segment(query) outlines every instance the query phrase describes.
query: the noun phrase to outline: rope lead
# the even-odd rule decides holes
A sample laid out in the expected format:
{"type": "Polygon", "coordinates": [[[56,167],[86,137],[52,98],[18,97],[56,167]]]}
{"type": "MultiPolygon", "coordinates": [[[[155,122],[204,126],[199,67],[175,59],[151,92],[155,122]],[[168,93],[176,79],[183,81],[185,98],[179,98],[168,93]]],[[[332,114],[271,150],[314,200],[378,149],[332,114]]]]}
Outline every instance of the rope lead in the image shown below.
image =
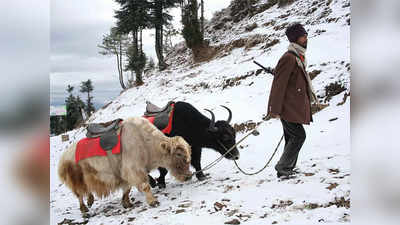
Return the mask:
{"type": "MultiPolygon", "coordinates": [[[[252,134],[255,136],[258,136],[259,134],[260,133],[256,130],[264,121],[260,122],[254,129],[247,134],[239,141],[228,150],[226,149],[226,148],[219,140],[218,143],[226,150],[227,150],[226,152],[218,158],[209,164],[201,170],[193,172],[192,175],[192,176],[198,173],[203,172],[209,169],[214,166],[220,161],[228,154],[239,144],[252,134]]],[[[236,166],[243,174],[248,175],[254,175],[259,173],[265,169],[268,165],[277,151],[278,147],[279,147],[281,142],[282,142],[284,136],[282,134],[282,136],[272,155],[264,167],[260,170],[254,173],[248,173],[242,170],[238,165],[235,159],[234,162],[236,166]]]]}

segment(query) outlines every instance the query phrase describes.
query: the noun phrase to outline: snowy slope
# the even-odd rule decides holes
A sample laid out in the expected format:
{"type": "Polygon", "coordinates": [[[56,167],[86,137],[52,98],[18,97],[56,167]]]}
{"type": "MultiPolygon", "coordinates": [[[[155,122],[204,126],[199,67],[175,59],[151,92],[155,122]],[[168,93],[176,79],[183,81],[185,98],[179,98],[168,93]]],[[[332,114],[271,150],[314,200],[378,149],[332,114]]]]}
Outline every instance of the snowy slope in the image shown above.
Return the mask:
{"type": "MultiPolygon", "coordinates": [[[[306,127],[307,138],[300,154],[298,165],[299,170],[304,172],[295,179],[279,181],[273,168],[282,152],[283,144],[279,149],[271,164],[265,171],[253,176],[247,176],[239,172],[232,161],[224,160],[208,171],[211,176],[208,180],[200,182],[195,179],[187,183],[179,183],[168,175],[166,190],[153,189],[161,204],[158,208],[150,208],[145,202],[144,196],[133,187],[131,194],[137,207],[125,210],[120,203],[121,193],[116,193],[105,199],[97,199],[90,210],[92,216],[88,221],[82,218],[79,209],[79,202],[69,189],[60,183],[57,173],[58,160],[63,151],[74,141],[84,137],[85,133],[84,129],[77,129],[69,132],[70,142],[61,142],[61,136],[51,137],[51,192],[50,196],[51,224],[57,224],[63,221],[69,224],[81,222],[88,224],[221,224],[237,218],[241,224],[316,224],[322,222],[342,223],[350,221],[350,117],[350,96],[344,104],[338,105],[343,99],[346,92],[350,93],[350,27],[347,22],[350,12],[349,1],[309,1],[305,0],[281,9],[275,6],[250,18],[241,21],[222,33],[216,31],[212,34],[219,37],[217,42],[210,33],[211,46],[228,45],[236,40],[257,35],[263,36],[265,41],[247,49],[239,47],[218,55],[212,61],[191,65],[180,61],[190,61],[188,50],[169,59],[170,67],[165,71],[148,75],[143,86],[125,91],[104,108],[97,111],[88,121],[93,122],[101,122],[143,114],[146,99],[160,106],[171,100],[189,102],[206,115],[204,108],[212,109],[218,119],[227,119],[227,111],[218,105],[227,105],[233,112],[232,124],[240,124],[249,121],[260,122],[266,112],[266,106],[272,79],[271,75],[263,73],[256,75],[257,66],[252,63],[253,59],[267,66],[274,66],[279,58],[286,50],[288,43],[284,35],[284,29],[275,31],[274,27],[286,22],[295,21],[305,22],[309,33],[308,59],[309,63],[308,71],[321,71],[312,82],[322,102],[325,98],[325,86],[338,81],[348,89],[328,101],[329,107],[314,115],[314,123],[306,127]],[[246,75],[250,76],[226,87],[227,81],[246,75]],[[257,22],[258,27],[249,32],[245,32],[244,27],[257,22]],[[281,41],[269,48],[262,47],[275,38],[281,41]],[[275,25],[262,26],[269,21],[276,21],[275,25]],[[291,16],[284,17],[288,12],[291,16]]],[[[244,169],[251,172],[263,167],[282,135],[281,123],[277,120],[270,120],[261,124],[259,136],[251,136],[241,144],[241,157],[238,163],[244,169]]],[[[219,157],[217,153],[209,149],[203,149],[202,167],[219,157]]],[[[240,131],[237,141],[246,134],[240,131]]],[[[157,170],[151,173],[158,176],[157,170]]],[[[259,5],[267,1],[259,1],[259,5]]]]}

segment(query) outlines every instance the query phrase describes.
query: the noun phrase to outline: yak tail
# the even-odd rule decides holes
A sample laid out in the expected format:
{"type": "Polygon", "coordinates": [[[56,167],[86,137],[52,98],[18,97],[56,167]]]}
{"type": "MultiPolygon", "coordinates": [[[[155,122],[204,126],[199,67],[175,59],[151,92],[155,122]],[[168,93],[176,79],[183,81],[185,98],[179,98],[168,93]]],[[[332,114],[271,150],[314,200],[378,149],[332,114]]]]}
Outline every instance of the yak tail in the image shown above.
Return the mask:
{"type": "Polygon", "coordinates": [[[62,183],[63,183],[71,189],[76,195],[83,194],[87,192],[87,188],[84,181],[83,171],[80,165],[75,163],[76,162],[68,161],[63,161],[59,166],[58,170],[58,174],[62,183]]]}

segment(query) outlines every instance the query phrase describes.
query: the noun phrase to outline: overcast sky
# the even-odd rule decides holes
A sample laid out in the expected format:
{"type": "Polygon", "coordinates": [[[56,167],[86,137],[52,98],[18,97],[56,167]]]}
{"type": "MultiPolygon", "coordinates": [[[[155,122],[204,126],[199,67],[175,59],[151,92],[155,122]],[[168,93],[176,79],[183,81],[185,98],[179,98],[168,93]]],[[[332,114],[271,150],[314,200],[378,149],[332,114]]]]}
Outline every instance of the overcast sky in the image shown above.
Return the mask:
{"type": "MultiPolygon", "coordinates": [[[[51,105],[57,105],[64,104],[65,97],[67,96],[66,87],[69,84],[75,87],[75,94],[78,94],[80,82],[91,79],[94,85],[94,99],[98,106],[105,103],[118,96],[121,90],[119,83],[115,57],[109,56],[103,56],[99,54],[97,45],[101,43],[103,35],[108,33],[110,28],[115,25],[114,10],[118,9],[119,5],[112,0],[51,0],[50,16],[51,36],[50,34],[51,64],[50,81],[51,105]]],[[[230,0],[211,0],[205,2],[205,10],[206,18],[210,19],[213,13],[229,6],[230,0]]],[[[144,33],[144,50],[147,56],[152,56],[156,61],[156,56],[154,48],[154,37],[150,36],[154,31],[148,31],[144,33]]],[[[179,23],[180,19],[180,10],[176,9],[171,12],[174,16],[175,24],[179,23]]],[[[85,101],[84,95],[80,94],[85,101]]]]}

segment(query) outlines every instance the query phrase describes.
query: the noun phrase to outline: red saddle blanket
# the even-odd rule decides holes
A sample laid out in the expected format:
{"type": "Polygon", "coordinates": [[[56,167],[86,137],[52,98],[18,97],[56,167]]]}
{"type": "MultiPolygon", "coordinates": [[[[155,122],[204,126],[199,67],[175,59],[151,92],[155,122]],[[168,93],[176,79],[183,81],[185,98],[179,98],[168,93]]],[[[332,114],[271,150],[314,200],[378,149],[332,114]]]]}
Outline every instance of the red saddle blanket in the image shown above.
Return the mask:
{"type": "MultiPolygon", "coordinates": [[[[100,137],[96,137],[98,138],[84,138],[80,140],[77,144],[75,155],[75,159],[76,163],[83,159],[95,156],[107,156],[107,152],[100,146],[100,137]]],[[[118,143],[112,150],[111,148],[112,154],[118,154],[121,152],[120,133],[118,136],[118,143]]]]}

